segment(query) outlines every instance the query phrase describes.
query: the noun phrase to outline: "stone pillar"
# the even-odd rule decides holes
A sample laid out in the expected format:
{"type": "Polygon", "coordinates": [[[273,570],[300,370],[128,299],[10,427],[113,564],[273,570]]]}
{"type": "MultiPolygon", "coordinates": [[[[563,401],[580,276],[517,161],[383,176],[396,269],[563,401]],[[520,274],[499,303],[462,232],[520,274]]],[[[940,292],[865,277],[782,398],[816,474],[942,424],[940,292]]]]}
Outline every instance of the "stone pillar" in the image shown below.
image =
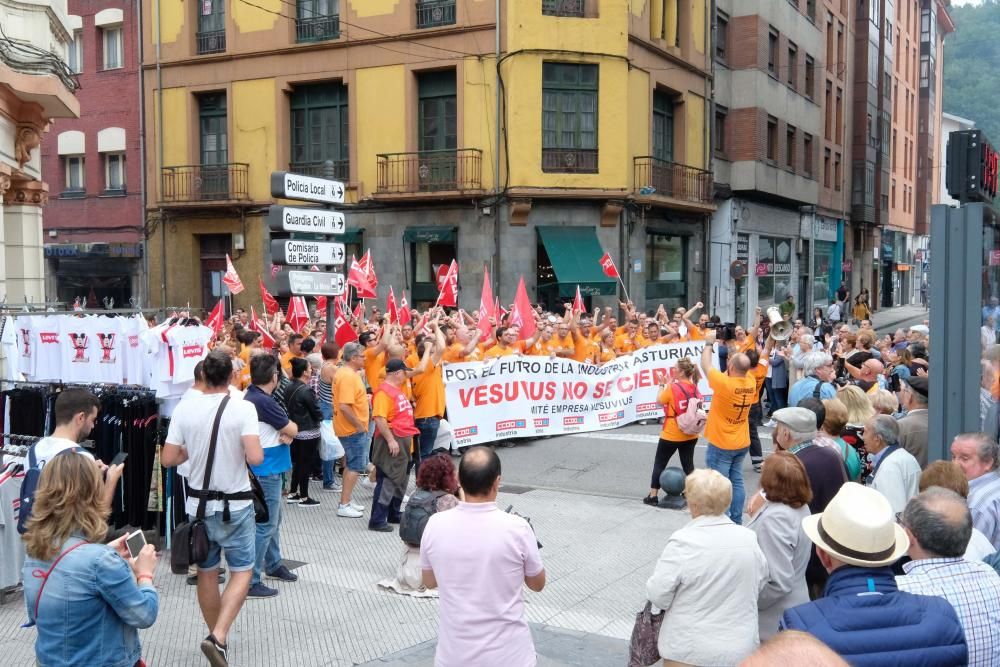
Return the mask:
{"type": "Polygon", "coordinates": [[[6,278],[5,292],[8,302],[21,302],[26,298],[30,301],[41,302],[45,300],[43,231],[42,226],[42,207],[48,202],[47,184],[37,181],[25,181],[15,180],[4,196],[4,210],[2,223],[3,237],[4,274],[6,278]]]}
{"type": "MultiPolygon", "coordinates": [[[[4,228],[5,218],[5,207],[3,203],[6,201],[6,197],[12,183],[10,168],[0,162],[0,249],[4,248],[5,242],[4,228]]],[[[4,252],[0,252],[0,300],[7,294],[7,272],[4,252]]]]}

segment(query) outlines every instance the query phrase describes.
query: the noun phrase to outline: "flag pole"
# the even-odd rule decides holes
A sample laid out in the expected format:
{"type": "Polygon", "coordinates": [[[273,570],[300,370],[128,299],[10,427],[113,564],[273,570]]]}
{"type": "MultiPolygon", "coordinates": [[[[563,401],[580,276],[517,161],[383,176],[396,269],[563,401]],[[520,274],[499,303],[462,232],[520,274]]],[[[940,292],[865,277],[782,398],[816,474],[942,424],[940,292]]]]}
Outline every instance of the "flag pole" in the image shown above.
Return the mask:
{"type": "Polygon", "coordinates": [[[630,302],[630,297],[628,293],[627,289],[621,277],[620,272],[618,278],[620,285],[621,285],[626,299],[626,303],[630,302]]]}

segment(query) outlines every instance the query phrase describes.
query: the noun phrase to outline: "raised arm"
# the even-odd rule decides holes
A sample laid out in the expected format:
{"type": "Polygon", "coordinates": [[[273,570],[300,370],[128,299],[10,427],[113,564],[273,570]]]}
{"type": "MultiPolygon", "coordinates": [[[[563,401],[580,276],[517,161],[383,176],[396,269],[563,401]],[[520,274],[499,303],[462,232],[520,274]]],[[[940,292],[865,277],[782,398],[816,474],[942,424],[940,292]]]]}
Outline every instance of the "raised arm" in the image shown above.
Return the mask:
{"type": "Polygon", "coordinates": [[[701,367],[704,374],[707,378],[713,368],[712,363],[712,357],[714,350],[714,344],[716,340],[716,332],[714,329],[706,332],[704,340],[704,345],[701,357],[701,367]]]}
{"type": "Polygon", "coordinates": [[[762,316],[762,309],[758,306],[755,310],[754,317],[751,325],[747,332],[747,336],[755,341],[759,333],[762,316]]]}

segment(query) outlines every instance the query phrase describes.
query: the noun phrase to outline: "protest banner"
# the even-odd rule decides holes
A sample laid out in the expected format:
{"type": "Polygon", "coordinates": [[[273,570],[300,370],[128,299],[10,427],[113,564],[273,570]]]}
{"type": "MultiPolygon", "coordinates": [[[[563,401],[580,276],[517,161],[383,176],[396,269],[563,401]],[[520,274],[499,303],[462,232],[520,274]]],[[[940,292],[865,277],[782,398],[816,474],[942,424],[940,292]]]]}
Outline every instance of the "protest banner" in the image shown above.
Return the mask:
{"type": "MultiPolygon", "coordinates": [[[[468,446],[502,439],[556,435],[616,428],[640,419],[656,419],[664,414],[657,400],[661,382],[670,380],[677,361],[685,356],[698,365],[703,345],[701,341],[648,347],[598,366],[581,363],[569,359],[534,356],[508,356],[488,361],[445,364],[443,370],[448,418],[454,429],[456,446],[468,446]]],[[[709,399],[710,389],[703,378],[698,388],[709,399]]]]}

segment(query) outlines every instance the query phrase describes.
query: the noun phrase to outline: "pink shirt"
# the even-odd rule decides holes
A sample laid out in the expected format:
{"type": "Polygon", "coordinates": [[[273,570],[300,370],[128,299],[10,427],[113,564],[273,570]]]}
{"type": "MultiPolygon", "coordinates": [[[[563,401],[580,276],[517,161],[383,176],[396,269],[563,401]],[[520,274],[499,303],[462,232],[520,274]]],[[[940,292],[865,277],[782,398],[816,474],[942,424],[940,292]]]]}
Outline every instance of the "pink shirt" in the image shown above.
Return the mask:
{"type": "Polygon", "coordinates": [[[522,586],[525,576],[537,576],[543,568],[533,531],[524,519],[501,511],[492,503],[460,503],[454,510],[437,513],[430,517],[421,540],[421,565],[423,570],[433,570],[439,586],[439,626],[435,665],[439,667],[530,667],[537,663],[530,630],[524,617],[522,586]]]}

